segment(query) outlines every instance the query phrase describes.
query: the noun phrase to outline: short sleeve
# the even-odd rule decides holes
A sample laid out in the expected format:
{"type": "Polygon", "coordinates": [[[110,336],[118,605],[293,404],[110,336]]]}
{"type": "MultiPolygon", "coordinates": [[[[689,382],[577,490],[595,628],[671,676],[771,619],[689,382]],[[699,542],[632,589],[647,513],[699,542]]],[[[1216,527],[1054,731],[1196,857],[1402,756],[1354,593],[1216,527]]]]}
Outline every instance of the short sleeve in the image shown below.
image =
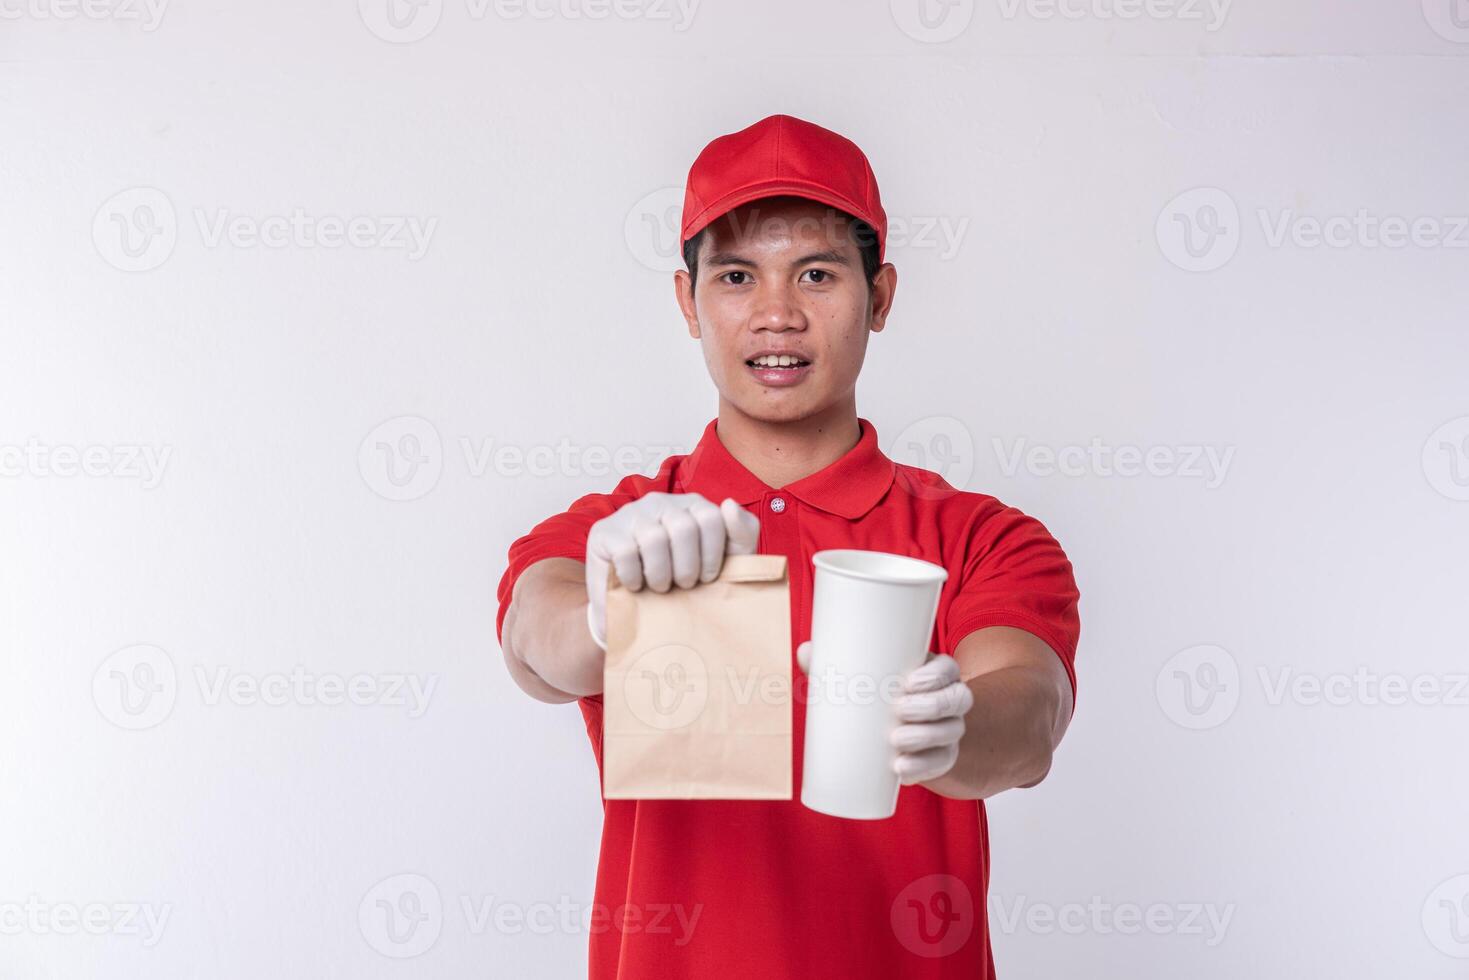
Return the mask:
{"type": "Polygon", "coordinates": [[[518,577],[531,565],[548,558],[561,557],[584,561],[589,530],[596,522],[616,512],[620,507],[651,492],[670,492],[678,465],[685,457],[675,454],[664,459],[655,475],[650,477],[637,473],[626,475],[609,493],[591,493],[576,499],[566,510],[545,519],[511,544],[508,555],[508,565],[497,588],[498,606],[496,621],[497,642],[502,640],[503,625],[518,577]]]}
{"type": "Polygon", "coordinates": [[[1079,594],[1070,562],[1058,542],[1039,521],[991,499],[980,508],[966,526],[966,547],[957,589],[950,600],[944,618],[946,634],[954,648],[968,633],[989,626],[1007,626],[1022,629],[1043,639],[1061,659],[1075,696],[1076,684],[1074,662],[1079,636],[1079,594]]]}
{"type": "Polygon", "coordinates": [[[635,495],[615,493],[611,494],[589,494],[575,500],[567,510],[545,519],[511,544],[508,555],[508,566],[501,579],[497,591],[499,605],[496,622],[497,641],[501,638],[504,619],[509,607],[515,583],[522,572],[537,562],[548,558],[562,557],[585,561],[587,535],[594,523],[614,512],[635,495]]]}

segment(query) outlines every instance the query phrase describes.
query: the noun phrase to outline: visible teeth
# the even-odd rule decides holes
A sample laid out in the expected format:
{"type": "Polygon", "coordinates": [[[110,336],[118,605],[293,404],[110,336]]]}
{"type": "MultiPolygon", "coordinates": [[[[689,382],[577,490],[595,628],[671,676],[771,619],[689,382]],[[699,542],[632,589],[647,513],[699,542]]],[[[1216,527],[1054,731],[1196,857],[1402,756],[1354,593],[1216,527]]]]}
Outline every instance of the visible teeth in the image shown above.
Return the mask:
{"type": "Polygon", "coordinates": [[[794,366],[801,363],[800,359],[791,355],[765,355],[752,359],[752,363],[760,366],[775,367],[787,367],[794,366]]]}

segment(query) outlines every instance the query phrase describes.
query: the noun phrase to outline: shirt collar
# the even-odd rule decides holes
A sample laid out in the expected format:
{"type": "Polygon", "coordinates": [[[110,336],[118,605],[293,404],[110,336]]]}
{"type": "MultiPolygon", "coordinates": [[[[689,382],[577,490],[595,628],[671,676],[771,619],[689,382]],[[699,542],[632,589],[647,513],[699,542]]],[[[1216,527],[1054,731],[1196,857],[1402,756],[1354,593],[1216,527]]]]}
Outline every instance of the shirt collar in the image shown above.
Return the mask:
{"type": "Polygon", "coordinates": [[[698,444],[680,464],[678,482],[685,492],[698,492],[715,503],[729,496],[743,506],[751,505],[770,493],[780,492],[791,496],[812,507],[852,520],[862,517],[884,497],[894,481],[895,464],[879,449],[875,427],[866,419],[858,419],[861,434],[858,443],[844,455],[820,471],[780,488],[769,487],[731,455],[717,435],[717,418],[708,423],[698,444]]]}

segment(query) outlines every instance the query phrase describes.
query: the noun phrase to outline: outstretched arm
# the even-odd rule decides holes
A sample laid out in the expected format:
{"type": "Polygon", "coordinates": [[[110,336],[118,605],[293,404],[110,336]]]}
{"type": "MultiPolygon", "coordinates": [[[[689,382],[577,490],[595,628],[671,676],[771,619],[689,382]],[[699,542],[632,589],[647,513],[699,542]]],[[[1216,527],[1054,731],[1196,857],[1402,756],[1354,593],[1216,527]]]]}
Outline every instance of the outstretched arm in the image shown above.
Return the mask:
{"type": "Polygon", "coordinates": [[[598,647],[588,629],[586,613],[587,599],[584,562],[558,557],[541,560],[529,566],[516,581],[503,625],[501,643],[505,662],[513,680],[531,697],[547,703],[563,703],[602,691],[604,652],[598,647]]]}
{"type": "Polygon", "coordinates": [[[962,714],[962,732],[956,742],[926,747],[924,736],[934,725],[942,725],[946,698],[950,706],[956,698],[953,688],[905,695],[898,703],[901,724],[894,737],[901,752],[899,767],[911,758],[904,782],[918,782],[937,793],[957,799],[985,799],[1010,788],[1034,786],[1044,779],[1072,715],[1073,693],[1065,668],[1049,644],[1027,631],[998,625],[973,631],[960,642],[953,658],[958,676],[973,700],[962,714]],[[937,776],[928,774],[951,759],[951,763],[937,776]]]}
{"type": "Polygon", "coordinates": [[[587,534],[584,562],[565,557],[545,558],[530,565],[516,578],[500,632],[502,651],[511,676],[520,687],[537,700],[558,704],[602,692],[606,636],[606,596],[609,571],[615,568],[619,582],[634,592],[645,587],[657,592],[694,587],[719,576],[725,554],[753,554],[758,550],[759,519],[729,498],[717,506],[697,493],[675,494],[652,492],[629,502],[592,525],[587,534]]]}

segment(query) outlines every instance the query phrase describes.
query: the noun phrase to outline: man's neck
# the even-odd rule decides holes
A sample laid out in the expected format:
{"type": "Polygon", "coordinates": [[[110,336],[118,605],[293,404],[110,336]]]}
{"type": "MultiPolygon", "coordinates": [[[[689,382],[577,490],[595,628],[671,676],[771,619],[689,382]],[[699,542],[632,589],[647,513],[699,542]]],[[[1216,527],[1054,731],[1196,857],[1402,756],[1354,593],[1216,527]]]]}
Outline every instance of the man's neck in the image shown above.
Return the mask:
{"type": "Polygon", "coordinates": [[[793,422],[766,422],[742,413],[721,399],[716,435],[730,454],[761,481],[773,488],[780,488],[826,468],[854,448],[861,437],[854,398],[814,416],[793,422]]]}

